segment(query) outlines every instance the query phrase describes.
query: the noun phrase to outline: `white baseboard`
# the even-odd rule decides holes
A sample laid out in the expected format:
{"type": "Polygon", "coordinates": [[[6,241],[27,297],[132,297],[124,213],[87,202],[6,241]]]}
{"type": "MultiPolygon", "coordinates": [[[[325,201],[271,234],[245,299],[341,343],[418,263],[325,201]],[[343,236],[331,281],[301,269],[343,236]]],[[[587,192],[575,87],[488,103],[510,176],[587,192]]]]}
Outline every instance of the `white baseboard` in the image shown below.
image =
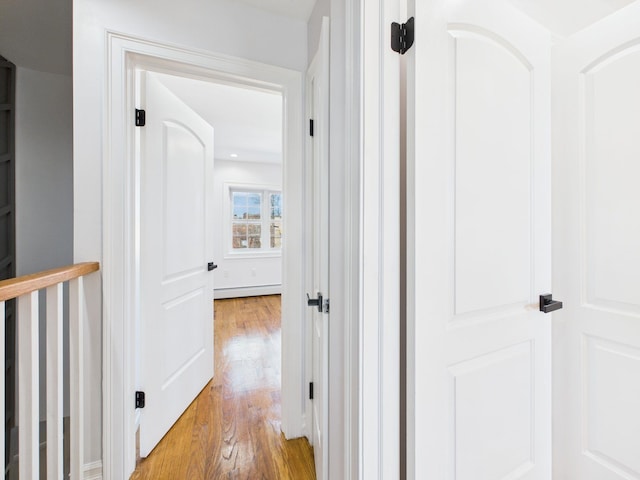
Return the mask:
{"type": "Polygon", "coordinates": [[[83,480],[102,480],[102,461],[98,461],[90,463],[83,465],[83,480]]]}
{"type": "Polygon", "coordinates": [[[214,299],[218,299],[235,298],[255,296],[281,294],[282,290],[282,285],[267,285],[265,286],[244,287],[234,288],[223,288],[214,290],[214,299]]]}

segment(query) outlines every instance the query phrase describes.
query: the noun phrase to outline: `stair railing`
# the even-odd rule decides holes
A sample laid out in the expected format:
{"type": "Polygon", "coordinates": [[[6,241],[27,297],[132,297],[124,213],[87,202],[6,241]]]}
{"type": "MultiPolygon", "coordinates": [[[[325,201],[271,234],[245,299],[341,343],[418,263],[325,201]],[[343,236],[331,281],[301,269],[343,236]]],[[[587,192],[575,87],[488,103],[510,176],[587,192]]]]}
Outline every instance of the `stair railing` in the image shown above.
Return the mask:
{"type": "MultiPolygon", "coordinates": [[[[18,442],[19,478],[23,480],[38,480],[40,476],[40,436],[39,347],[39,291],[46,290],[46,461],[48,480],[59,480],[64,478],[63,404],[64,400],[63,341],[63,283],[69,282],[69,344],[70,428],[70,479],[80,480],[84,461],[83,348],[85,317],[84,277],[99,270],[99,262],[87,262],[0,281],[0,319],[5,319],[5,301],[17,298],[18,416],[19,438],[18,442]]],[[[5,381],[0,381],[1,424],[5,426],[5,381]]],[[[0,361],[5,362],[5,330],[3,325],[0,329],[0,361]]],[[[0,435],[0,454],[5,466],[5,432],[0,435]]]]}

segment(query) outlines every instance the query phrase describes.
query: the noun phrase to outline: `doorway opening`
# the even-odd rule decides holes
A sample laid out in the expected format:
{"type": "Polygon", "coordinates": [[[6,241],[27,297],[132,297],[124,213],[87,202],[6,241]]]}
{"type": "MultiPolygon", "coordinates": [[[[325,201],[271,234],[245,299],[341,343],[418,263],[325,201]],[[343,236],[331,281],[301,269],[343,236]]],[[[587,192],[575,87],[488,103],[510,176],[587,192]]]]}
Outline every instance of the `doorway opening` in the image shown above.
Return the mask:
{"type": "MultiPolygon", "coordinates": [[[[147,107],[147,129],[137,138],[140,149],[140,238],[141,264],[142,318],[136,342],[136,351],[145,355],[136,365],[136,386],[153,391],[152,381],[159,367],[165,366],[173,348],[164,348],[156,361],[150,360],[143,352],[154,352],[153,344],[169,339],[182,352],[192,349],[194,355],[176,354],[175,369],[165,368],[155,397],[182,404],[169,421],[164,418],[173,407],[140,411],[141,453],[148,458],[143,465],[152,469],[168,438],[186,441],[175,432],[195,408],[216,391],[223,396],[218,399],[234,409],[207,408],[220,416],[213,421],[219,426],[256,416],[252,422],[238,422],[237,427],[265,430],[260,417],[279,433],[269,441],[277,441],[280,436],[280,367],[290,363],[281,358],[281,311],[280,298],[283,288],[283,226],[286,221],[283,166],[283,95],[280,91],[161,72],[139,69],[138,105],[147,107]],[[184,229],[184,236],[202,236],[213,256],[208,269],[214,270],[213,289],[224,314],[222,319],[213,318],[215,347],[204,348],[199,337],[180,334],[156,319],[164,315],[162,308],[151,320],[145,303],[155,296],[145,296],[151,276],[144,265],[155,264],[155,255],[145,264],[145,252],[160,242],[197,249],[203,246],[186,239],[175,244],[165,238],[172,222],[184,229]],[[212,382],[207,370],[198,373],[198,388],[186,395],[163,394],[180,375],[185,376],[203,349],[208,357],[215,355],[215,371],[212,382]],[[171,197],[171,192],[180,186],[172,186],[171,175],[183,177],[170,166],[174,161],[180,169],[200,168],[202,156],[213,156],[212,176],[204,182],[207,193],[192,193],[203,184],[198,174],[179,182],[190,181],[194,184],[182,191],[180,199],[171,197]],[[191,224],[203,213],[207,216],[204,226],[193,230],[191,225],[181,225],[190,204],[198,211],[191,224]],[[145,217],[162,217],[164,235],[146,235],[145,217]],[[212,129],[212,133],[204,129],[195,146],[187,148],[190,131],[196,132],[201,119],[212,129]],[[251,406],[263,403],[260,392],[268,394],[273,415],[251,406]],[[147,431],[163,422],[166,428],[150,440],[147,431]],[[155,202],[146,198],[156,183],[160,184],[155,202]],[[187,110],[189,115],[182,117],[169,111],[165,105],[175,104],[173,111],[187,110]],[[171,214],[172,203],[180,204],[188,199],[175,215],[171,214]],[[162,441],[161,437],[179,415],[182,415],[162,441]],[[208,143],[213,136],[212,151],[198,147],[208,143]],[[195,149],[199,153],[190,163],[189,155],[195,149]],[[163,165],[154,176],[155,167],[146,163],[163,165]],[[164,144],[157,151],[152,143],[164,144]],[[257,307],[254,313],[246,306],[257,307]],[[156,118],[162,110],[162,121],[156,118]],[[154,128],[154,121],[163,123],[154,128]]],[[[183,253],[179,255],[183,264],[170,271],[163,270],[161,284],[165,286],[189,274],[191,266],[183,253]]],[[[192,287],[188,291],[164,300],[174,310],[194,296],[192,287]]],[[[243,439],[211,425],[211,429],[224,435],[224,441],[234,441],[236,456],[241,455],[243,439]]],[[[230,452],[222,452],[217,468],[237,468],[228,464],[230,452]]],[[[165,257],[168,248],[160,247],[159,255],[168,266],[175,261],[165,257]]],[[[197,257],[194,266],[206,263],[197,257]]],[[[210,460],[213,452],[203,453],[210,460]]],[[[208,331],[209,326],[200,326],[202,331],[208,331]]]]}
{"type": "MultiPolygon", "coordinates": [[[[108,129],[112,134],[113,143],[122,149],[123,155],[114,157],[114,165],[119,164],[123,170],[119,172],[107,172],[106,191],[113,192],[105,196],[105,240],[114,256],[133,268],[105,271],[104,280],[105,305],[121,305],[121,315],[112,314],[118,307],[106,309],[104,313],[104,328],[111,333],[104,350],[105,400],[105,423],[103,431],[105,477],[129,476],[135,467],[137,423],[143,411],[130,409],[132,403],[123,400],[135,397],[136,390],[136,342],[139,334],[136,325],[140,304],[138,223],[136,210],[140,197],[138,151],[134,111],[140,94],[138,79],[142,72],[151,72],[242,87],[248,89],[278,93],[282,98],[282,119],[283,129],[282,152],[283,190],[288,193],[282,199],[282,230],[286,232],[287,246],[282,255],[282,382],[281,389],[282,415],[282,430],[286,438],[297,438],[306,434],[303,375],[299,373],[304,361],[304,347],[301,317],[304,312],[304,266],[300,259],[304,258],[303,230],[303,167],[302,74],[292,70],[226,56],[194,52],[110,33],[109,42],[111,51],[120,59],[111,65],[110,74],[112,116],[108,129]],[[109,199],[117,198],[124,191],[126,208],[122,209],[109,199]]],[[[152,118],[147,112],[147,123],[152,118]]]]}

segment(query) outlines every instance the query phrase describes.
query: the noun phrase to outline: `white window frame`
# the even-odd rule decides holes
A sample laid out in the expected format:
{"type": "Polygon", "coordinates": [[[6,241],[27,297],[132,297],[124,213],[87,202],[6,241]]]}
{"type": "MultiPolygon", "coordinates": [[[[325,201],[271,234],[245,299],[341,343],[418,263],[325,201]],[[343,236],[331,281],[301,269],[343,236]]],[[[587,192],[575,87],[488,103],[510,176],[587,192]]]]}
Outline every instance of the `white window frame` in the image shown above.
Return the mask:
{"type": "MultiPolygon", "coordinates": [[[[223,204],[224,212],[224,228],[225,259],[250,258],[276,258],[282,256],[282,248],[270,248],[270,203],[267,196],[274,193],[283,195],[282,188],[276,185],[224,183],[224,200],[223,204]],[[238,249],[233,249],[233,239],[232,226],[233,222],[232,209],[232,196],[233,192],[241,192],[258,193],[262,195],[261,208],[261,244],[263,247],[259,249],[252,248],[238,249]]],[[[283,220],[280,220],[280,224],[283,225],[283,220]]]]}

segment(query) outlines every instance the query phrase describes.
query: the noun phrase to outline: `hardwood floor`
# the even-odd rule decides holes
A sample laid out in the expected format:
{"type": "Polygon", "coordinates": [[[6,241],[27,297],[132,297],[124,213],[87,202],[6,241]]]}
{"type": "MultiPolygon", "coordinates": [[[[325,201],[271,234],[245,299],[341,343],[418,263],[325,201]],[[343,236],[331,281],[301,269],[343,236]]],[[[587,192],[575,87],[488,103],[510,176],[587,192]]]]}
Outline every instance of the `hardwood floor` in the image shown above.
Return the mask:
{"type": "Polygon", "coordinates": [[[280,431],[280,295],[236,299],[216,300],[214,304],[215,312],[215,376],[147,458],[142,460],[130,480],[216,480],[220,479],[267,480],[300,480],[315,479],[313,451],[305,438],[286,441],[280,431]]]}

